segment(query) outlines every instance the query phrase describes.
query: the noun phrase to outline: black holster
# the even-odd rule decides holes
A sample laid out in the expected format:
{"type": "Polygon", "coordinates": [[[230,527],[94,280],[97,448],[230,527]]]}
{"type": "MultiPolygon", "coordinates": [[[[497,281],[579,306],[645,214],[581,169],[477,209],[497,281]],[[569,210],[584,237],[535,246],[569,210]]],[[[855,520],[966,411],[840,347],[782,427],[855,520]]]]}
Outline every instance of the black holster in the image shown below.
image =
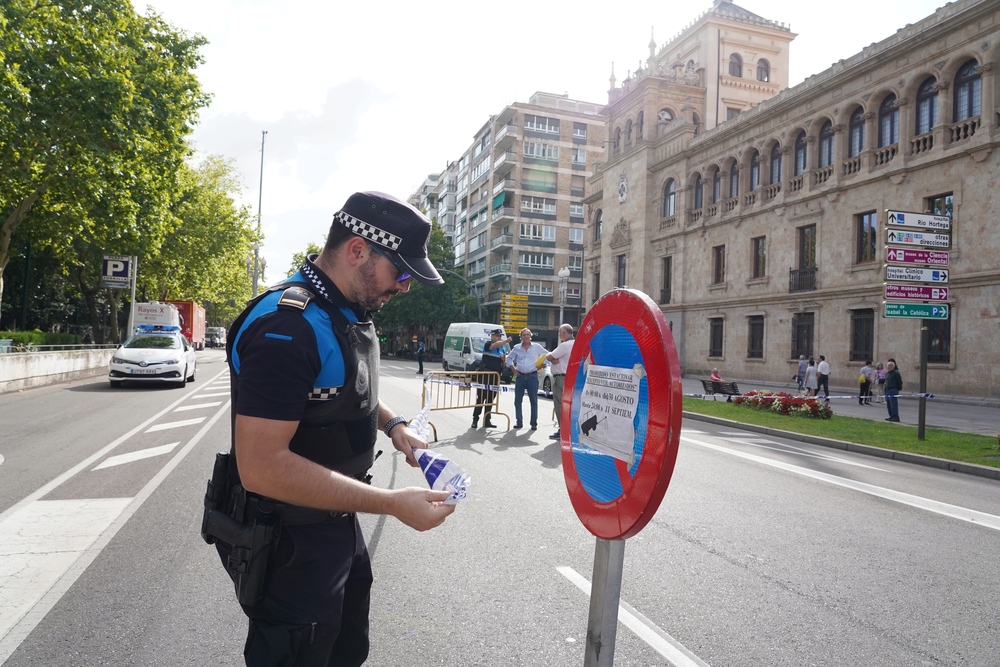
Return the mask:
{"type": "Polygon", "coordinates": [[[248,495],[240,485],[230,488],[228,477],[228,453],[217,453],[212,477],[209,481],[204,502],[205,506],[201,531],[203,539],[209,544],[218,542],[217,547],[226,570],[234,582],[237,598],[242,605],[253,606],[259,603],[263,597],[268,562],[280,528],[279,515],[272,502],[248,495]],[[232,507],[227,509],[227,501],[232,497],[232,507]]]}

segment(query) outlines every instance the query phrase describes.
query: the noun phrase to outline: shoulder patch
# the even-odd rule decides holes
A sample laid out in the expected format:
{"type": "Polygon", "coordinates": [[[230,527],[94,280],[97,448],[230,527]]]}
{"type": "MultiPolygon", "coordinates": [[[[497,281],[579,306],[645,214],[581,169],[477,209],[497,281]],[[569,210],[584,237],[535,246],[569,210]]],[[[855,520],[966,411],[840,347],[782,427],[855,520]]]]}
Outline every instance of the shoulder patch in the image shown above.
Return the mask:
{"type": "Polygon", "coordinates": [[[277,303],[277,307],[284,307],[293,308],[300,311],[304,311],[308,304],[315,296],[303,287],[294,286],[288,288],[283,291],[277,303]]]}

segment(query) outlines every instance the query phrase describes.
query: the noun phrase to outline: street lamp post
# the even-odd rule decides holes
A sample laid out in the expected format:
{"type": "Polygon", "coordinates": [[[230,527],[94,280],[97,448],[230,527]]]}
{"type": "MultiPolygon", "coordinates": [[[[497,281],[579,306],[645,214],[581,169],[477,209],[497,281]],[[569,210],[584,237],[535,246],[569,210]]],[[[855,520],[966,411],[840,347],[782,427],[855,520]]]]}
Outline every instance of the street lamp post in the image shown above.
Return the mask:
{"type": "Polygon", "coordinates": [[[567,265],[558,271],[559,287],[560,306],[558,326],[563,325],[564,308],[567,298],[568,280],[570,276],[571,272],[567,265]]]}
{"type": "MultiPolygon", "coordinates": [[[[254,243],[253,248],[254,249],[252,295],[255,298],[258,294],[258,278],[263,272],[263,266],[261,266],[261,259],[259,255],[260,243],[254,243]]],[[[264,145],[267,131],[262,131],[261,156],[258,209],[257,222],[257,237],[261,238],[261,216],[262,194],[262,186],[264,155],[264,145]]]]}
{"type": "Polygon", "coordinates": [[[438,268],[438,271],[441,272],[456,276],[465,283],[469,291],[476,299],[477,303],[478,321],[482,322],[481,304],[478,296],[472,286],[464,276],[455,272],[446,269],[438,268]]]}

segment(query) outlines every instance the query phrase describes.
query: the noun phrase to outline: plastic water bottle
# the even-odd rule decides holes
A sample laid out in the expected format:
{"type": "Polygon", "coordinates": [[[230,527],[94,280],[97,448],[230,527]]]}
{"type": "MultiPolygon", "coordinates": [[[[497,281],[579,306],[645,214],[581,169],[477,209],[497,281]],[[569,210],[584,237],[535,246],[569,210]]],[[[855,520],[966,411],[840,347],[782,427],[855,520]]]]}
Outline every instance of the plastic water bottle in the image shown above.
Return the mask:
{"type": "Polygon", "coordinates": [[[451,491],[452,495],[445,500],[444,504],[451,505],[456,504],[460,500],[466,498],[468,487],[471,483],[471,477],[456,463],[444,455],[433,450],[423,449],[415,449],[413,453],[431,489],[451,491]]]}

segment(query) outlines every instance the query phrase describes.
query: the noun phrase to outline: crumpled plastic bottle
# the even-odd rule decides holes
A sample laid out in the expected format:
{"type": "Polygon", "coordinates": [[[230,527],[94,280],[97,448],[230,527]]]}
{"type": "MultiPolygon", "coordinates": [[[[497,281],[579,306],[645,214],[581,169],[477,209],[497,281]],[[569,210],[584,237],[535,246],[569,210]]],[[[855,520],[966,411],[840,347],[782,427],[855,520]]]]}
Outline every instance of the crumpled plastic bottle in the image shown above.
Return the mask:
{"type": "Polygon", "coordinates": [[[413,453],[430,487],[435,490],[444,490],[451,491],[452,495],[442,502],[447,505],[453,505],[467,497],[467,490],[471,483],[471,477],[457,464],[446,456],[433,450],[425,449],[414,449],[413,453]]]}

